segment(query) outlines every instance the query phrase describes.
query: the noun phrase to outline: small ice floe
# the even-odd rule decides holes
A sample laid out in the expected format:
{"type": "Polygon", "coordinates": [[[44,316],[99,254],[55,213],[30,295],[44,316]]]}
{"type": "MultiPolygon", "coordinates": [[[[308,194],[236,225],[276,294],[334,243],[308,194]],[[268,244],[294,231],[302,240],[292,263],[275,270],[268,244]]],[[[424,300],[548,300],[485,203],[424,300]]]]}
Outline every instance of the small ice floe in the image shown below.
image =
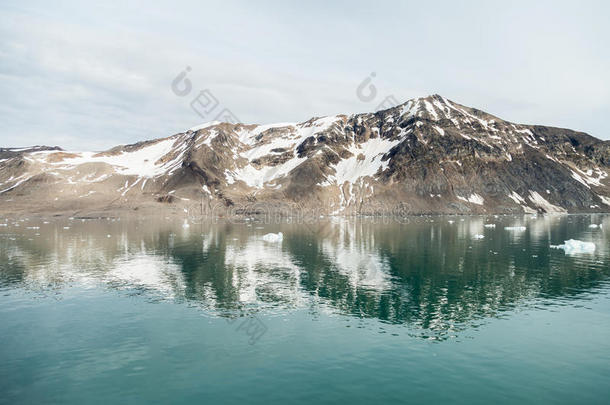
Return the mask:
{"type": "Polygon", "coordinates": [[[524,226],[511,226],[507,227],[504,227],[505,230],[514,231],[525,231],[526,229],[526,227],[524,226]]]}
{"type": "Polygon", "coordinates": [[[185,219],[183,224],[182,227],[185,228],[189,228],[190,226],[190,224],[189,224],[187,219],[185,219]]]}
{"type": "Polygon", "coordinates": [[[111,238],[111,235],[109,234],[107,234],[107,238],[111,238]]]}
{"type": "Polygon", "coordinates": [[[483,239],[485,236],[481,234],[475,234],[473,237],[473,239],[483,239]]]}
{"type": "Polygon", "coordinates": [[[496,226],[496,224],[485,224],[484,227],[487,228],[495,228],[496,226]]]}
{"type": "Polygon", "coordinates": [[[455,222],[453,220],[449,220],[448,222],[449,224],[453,224],[455,222]]]}
{"type": "Polygon", "coordinates": [[[68,226],[64,226],[63,228],[64,230],[68,230],[71,228],[68,226]]]}
{"type": "Polygon", "coordinates": [[[550,248],[557,249],[563,249],[566,254],[592,253],[596,250],[596,246],[593,242],[586,242],[578,240],[571,239],[564,241],[564,244],[556,245],[550,245],[550,248]]]}
{"type": "Polygon", "coordinates": [[[282,241],[283,239],[283,234],[284,233],[280,232],[276,234],[274,233],[270,233],[266,234],[261,238],[265,241],[271,243],[278,243],[282,241]]]}
{"type": "Polygon", "coordinates": [[[6,227],[9,225],[5,223],[0,223],[0,227],[6,227]]]}
{"type": "Polygon", "coordinates": [[[591,224],[590,223],[589,228],[602,228],[602,224],[591,224]]]}

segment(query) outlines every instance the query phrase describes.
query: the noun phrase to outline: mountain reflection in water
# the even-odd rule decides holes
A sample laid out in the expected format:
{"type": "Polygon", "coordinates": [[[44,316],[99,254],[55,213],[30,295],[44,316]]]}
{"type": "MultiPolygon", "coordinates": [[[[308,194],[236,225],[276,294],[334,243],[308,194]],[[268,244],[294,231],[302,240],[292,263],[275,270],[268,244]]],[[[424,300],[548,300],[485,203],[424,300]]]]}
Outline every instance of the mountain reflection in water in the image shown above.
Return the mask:
{"type": "Polygon", "coordinates": [[[303,308],[406,325],[417,335],[444,339],[491,317],[498,317],[523,307],[561,305],[607,289],[610,272],[609,245],[610,215],[565,215],[538,217],[420,217],[398,222],[381,223],[373,219],[327,219],[314,224],[270,224],[254,220],[241,223],[205,223],[182,227],[182,222],[166,220],[72,220],[44,222],[32,220],[0,220],[8,225],[0,229],[0,285],[4,291],[19,289],[41,293],[56,292],[67,286],[76,285],[109,287],[145,295],[151,299],[166,299],[201,307],[204,311],[221,316],[247,312],[281,312],[303,308]],[[594,254],[570,255],[548,247],[570,238],[593,241],[597,248],[594,254]],[[284,234],[283,241],[276,243],[263,242],[263,234],[280,231],[284,234]],[[526,226],[526,231],[505,230],[506,226],[526,226]],[[603,224],[602,228],[589,228],[590,223],[603,224]]]}

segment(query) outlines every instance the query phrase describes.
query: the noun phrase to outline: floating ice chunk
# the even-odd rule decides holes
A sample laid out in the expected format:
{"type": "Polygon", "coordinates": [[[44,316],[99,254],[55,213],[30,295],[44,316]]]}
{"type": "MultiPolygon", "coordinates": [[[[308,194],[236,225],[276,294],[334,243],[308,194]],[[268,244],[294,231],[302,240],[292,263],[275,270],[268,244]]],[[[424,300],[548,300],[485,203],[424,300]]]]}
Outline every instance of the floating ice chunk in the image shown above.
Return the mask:
{"type": "Polygon", "coordinates": [[[591,224],[590,223],[589,228],[602,228],[602,224],[591,224]]]}
{"type": "Polygon", "coordinates": [[[525,231],[526,229],[526,227],[524,226],[511,226],[507,227],[504,227],[505,230],[514,231],[525,231]]]}
{"type": "Polygon", "coordinates": [[[487,228],[495,228],[496,226],[496,224],[485,224],[484,227],[487,228]]]}
{"type": "Polygon", "coordinates": [[[566,254],[593,253],[597,247],[593,242],[586,242],[578,240],[571,239],[564,241],[564,244],[556,245],[549,246],[554,249],[563,249],[566,254]]]}
{"type": "Polygon", "coordinates": [[[473,239],[483,239],[485,236],[481,234],[477,234],[473,236],[473,239]]]}
{"type": "Polygon", "coordinates": [[[453,224],[455,222],[453,220],[449,220],[448,222],[449,224],[453,224]]]}
{"type": "Polygon", "coordinates": [[[280,232],[276,234],[274,233],[270,233],[266,234],[261,238],[265,241],[271,243],[278,243],[282,241],[283,239],[283,234],[284,233],[280,232]]]}

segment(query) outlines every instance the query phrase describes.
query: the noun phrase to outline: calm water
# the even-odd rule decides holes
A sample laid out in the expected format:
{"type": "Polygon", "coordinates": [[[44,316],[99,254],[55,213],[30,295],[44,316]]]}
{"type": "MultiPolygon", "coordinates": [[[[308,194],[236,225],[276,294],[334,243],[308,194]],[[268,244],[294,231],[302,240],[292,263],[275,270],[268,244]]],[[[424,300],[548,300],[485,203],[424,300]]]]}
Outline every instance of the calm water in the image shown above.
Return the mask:
{"type": "Polygon", "coordinates": [[[0,220],[0,258],[0,403],[331,403],[446,402],[461,403],[607,403],[610,396],[610,215],[572,215],[543,217],[421,217],[399,222],[368,219],[321,221],[315,224],[270,224],[265,221],[193,224],[184,229],[180,220],[0,220]],[[548,247],[572,238],[596,243],[595,254],[568,254],[548,247]],[[263,234],[280,231],[285,235],[281,243],[262,241],[263,234]],[[506,230],[506,226],[526,226],[526,231],[506,230]],[[603,223],[602,229],[588,226],[603,223]]]}

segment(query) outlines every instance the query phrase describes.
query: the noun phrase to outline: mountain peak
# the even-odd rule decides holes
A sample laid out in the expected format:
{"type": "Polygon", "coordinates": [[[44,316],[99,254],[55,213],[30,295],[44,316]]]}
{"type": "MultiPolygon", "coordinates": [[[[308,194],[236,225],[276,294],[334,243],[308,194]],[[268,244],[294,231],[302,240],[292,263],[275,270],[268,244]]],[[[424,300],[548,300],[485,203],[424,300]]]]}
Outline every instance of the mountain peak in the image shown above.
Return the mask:
{"type": "Polygon", "coordinates": [[[0,150],[0,198],[4,197],[3,209],[24,210],[51,209],[61,211],[76,207],[133,207],[157,210],[160,203],[187,207],[193,201],[206,200],[206,206],[237,207],[249,213],[251,203],[274,208],[294,204],[328,215],[377,214],[397,205],[411,213],[487,213],[608,211],[610,204],[610,144],[580,133],[564,129],[514,124],[434,94],[426,97],[415,98],[395,107],[373,113],[316,117],[300,123],[252,124],[232,124],[215,121],[206,123],[170,137],[113,148],[103,153],[62,151],[44,147],[0,150]],[[39,208],[37,202],[50,199],[57,202],[39,208]]]}

